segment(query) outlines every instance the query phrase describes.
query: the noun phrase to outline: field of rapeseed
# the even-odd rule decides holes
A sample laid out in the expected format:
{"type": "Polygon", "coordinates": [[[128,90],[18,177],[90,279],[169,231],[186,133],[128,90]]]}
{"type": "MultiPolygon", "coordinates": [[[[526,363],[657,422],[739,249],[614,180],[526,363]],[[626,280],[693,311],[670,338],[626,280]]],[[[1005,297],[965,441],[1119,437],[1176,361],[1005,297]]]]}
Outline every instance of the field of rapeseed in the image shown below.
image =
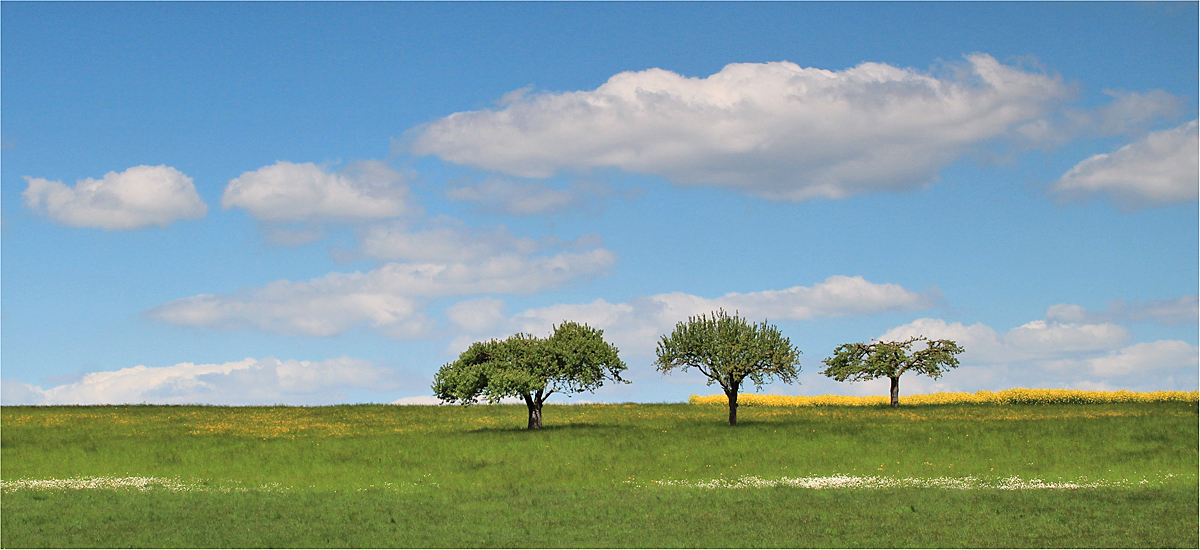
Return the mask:
{"type": "MultiPolygon", "coordinates": [[[[1179,391],[1140,392],[1118,391],[1113,392],[1051,389],[1031,389],[1019,388],[995,392],[981,391],[975,393],[957,392],[947,392],[901,396],[900,405],[945,405],[988,404],[1011,405],[1071,404],[1151,403],[1174,402],[1195,403],[1200,400],[1200,391],[1185,392],[1179,391]]],[[[862,397],[834,395],[798,396],[742,394],[738,396],[738,405],[783,406],[885,406],[889,404],[889,396],[868,396],[862,397]]],[[[722,394],[703,396],[691,396],[689,403],[727,405],[727,398],[722,394]]]]}
{"type": "Polygon", "coordinates": [[[0,407],[0,546],[9,547],[966,547],[1197,547],[1199,510],[1197,402],[1192,400],[1088,404],[960,404],[900,407],[757,405],[745,408],[739,427],[728,427],[721,407],[683,404],[546,406],[544,431],[526,431],[524,406],[406,407],[375,405],[320,407],[211,407],[189,406],[0,407]]]}

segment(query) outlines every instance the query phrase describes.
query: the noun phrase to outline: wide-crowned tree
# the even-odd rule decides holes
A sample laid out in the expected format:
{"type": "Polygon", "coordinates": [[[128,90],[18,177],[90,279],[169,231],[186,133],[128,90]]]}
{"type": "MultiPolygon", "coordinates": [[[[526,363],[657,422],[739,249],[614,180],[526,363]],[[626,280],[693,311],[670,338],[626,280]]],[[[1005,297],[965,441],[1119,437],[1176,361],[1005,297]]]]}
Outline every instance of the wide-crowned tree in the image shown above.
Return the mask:
{"type": "Polygon", "coordinates": [[[520,332],[506,339],[474,343],[454,361],[443,366],[436,374],[432,388],[436,397],[447,403],[473,404],[482,399],[493,404],[506,397],[521,397],[528,407],[528,429],[540,429],[542,425],[542,408],[547,398],[554,393],[569,394],[594,391],[606,381],[629,383],[619,376],[627,367],[619,358],[617,348],[604,341],[602,330],[572,322],[565,322],[553,329],[552,335],[544,339],[520,332]]]}
{"type": "Polygon", "coordinates": [[[689,317],[686,322],[679,322],[672,333],[661,338],[657,347],[656,369],[666,374],[676,368],[686,371],[693,367],[709,378],[708,383],[718,382],[729,400],[729,423],[732,427],[737,421],[738,393],[747,376],[759,389],[773,377],[777,377],[784,382],[791,383],[797,378],[800,368],[798,357],[801,353],[776,327],[765,322],[752,324],[736,315],[730,315],[721,309],[711,314],[689,317]]]}
{"type": "Polygon", "coordinates": [[[920,335],[903,341],[880,341],[869,344],[861,343],[844,344],[835,349],[834,355],[822,361],[828,367],[820,373],[839,381],[862,381],[885,377],[891,379],[890,398],[891,407],[899,407],[899,378],[903,373],[912,372],[937,379],[948,370],[959,367],[957,356],[964,349],[951,340],[931,340],[920,335]],[[916,351],[910,351],[916,342],[924,342],[924,346],[916,351]]]}

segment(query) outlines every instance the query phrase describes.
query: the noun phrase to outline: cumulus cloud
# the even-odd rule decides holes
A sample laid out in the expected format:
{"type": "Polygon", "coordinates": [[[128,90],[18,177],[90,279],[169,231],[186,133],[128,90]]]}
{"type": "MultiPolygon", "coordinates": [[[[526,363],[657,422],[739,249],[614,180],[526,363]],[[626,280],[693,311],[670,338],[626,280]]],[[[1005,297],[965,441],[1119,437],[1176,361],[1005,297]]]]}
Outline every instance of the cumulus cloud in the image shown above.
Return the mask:
{"type": "Polygon", "coordinates": [[[965,70],[944,78],[878,63],[864,63],[840,72],[804,67],[788,62],[731,64],[707,78],[689,78],[661,69],[619,73],[595,90],[527,95],[513,98],[501,109],[455,113],[412,132],[411,152],[522,177],[545,178],[565,170],[616,167],[630,172],[662,176],[682,185],[712,185],[730,188],[774,200],[800,201],[817,197],[840,198],[863,193],[903,190],[930,183],[941,169],[983,143],[1011,134],[1019,125],[1038,119],[1071,94],[1060,78],[1003,65],[984,53],[967,56],[965,70]]]}
{"type": "Polygon", "coordinates": [[[577,182],[570,185],[565,189],[558,189],[536,181],[516,182],[498,178],[489,178],[473,185],[463,185],[452,188],[445,194],[448,199],[459,202],[470,202],[478,204],[481,211],[519,216],[529,216],[555,213],[593,205],[611,195],[610,190],[604,186],[577,182]]]}
{"type": "Polygon", "coordinates": [[[291,360],[282,361],[270,357],[259,360],[252,358],[220,364],[204,364],[182,363],[166,367],[147,367],[142,365],[118,370],[88,373],[78,382],[45,389],[13,381],[5,381],[4,404],[190,404],[238,405],[255,404],[319,404],[337,402],[342,391],[349,388],[384,389],[394,384],[394,372],[367,361],[345,357],[316,362],[291,360]]]}
{"type": "Polygon", "coordinates": [[[1197,121],[1193,120],[1176,128],[1150,133],[1142,139],[1108,154],[1099,154],[1082,161],[1062,176],[1052,187],[1052,191],[1065,198],[1080,199],[1102,192],[1125,211],[1177,203],[1196,201],[1200,190],[1200,142],[1197,121]]]}
{"type": "Polygon", "coordinates": [[[1136,390],[1195,389],[1197,375],[1197,360],[1200,348],[1179,340],[1164,340],[1128,344],[1130,333],[1123,327],[1109,323],[1071,323],[1044,320],[1032,321],[1001,334],[980,322],[970,326],[937,319],[920,319],[887,331],[878,340],[898,340],[913,336],[955,340],[966,349],[961,357],[962,367],[937,382],[912,378],[913,391],[976,391],[982,389],[1005,389],[1011,387],[1057,387],[1083,389],[1131,389],[1136,390]]]}
{"type": "Polygon", "coordinates": [[[1200,303],[1196,295],[1172,299],[1147,301],[1147,302],[1116,300],[1109,303],[1107,308],[1100,310],[1088,310],[1075,304],[1059,304],[1049,307],[1047,311],[1047,319],[1062,322],[1114,322],[1118,323],[1137,322],[1151,322],[1164,325],[1196,324],[1200,319],[1200,303]]]}
{"type": "Polygon", "coordinates": [[[1111,352],[1103,356],[1086,360],[1087,368],[1097,375],[1106,377],[1113,376],[1140,375],[1189,369],[1193,371],[1197,369],[1200,349],[1185,342],[1174,340],[1162,340],[1154,342],[1139,343],[1111,352]]]}
{"type": "Polygon", "coordinates": [[[312,163],[294,163],[283,161],[245,173],[230,181],[224,192],[221,203],[223,208],[242,208],[258,220],[266,222],[315,222],[332,220],[355,221],[383,219],[416,213],[419,209],[411,202],[403,175],[379,161],[370,160],[353,163],[338,171],[331,172],[312,163]]]}
{"type": "Polygon", "coordinates": [[[1079,352],[1088,352],[1109,349],[1112,345],[1129,340],[1129,331],[1123,327],[1113,324],[1063,324],[1039,320],[1030,322],[1010,330],[1003,338],[1003,344],[1009,352],[1037,357],[1079,352]]]}
{"type": "Polygon", "coordinates": [[[548,256],[500,255],[469,263],[388,263],[366,273],[333,273],[307,281],[280,280],[262,287],[245,288],[231,294],[203,294],[162,304],[143,313],[149,318],[184,326],[225,329],[252,328],[271,332],[309,336],[329,336],[341,333],[354,326],[365,325],[395,338],[412,338],[427,335],[434,326],[421,310],[423,298],[500,293],[526,294],[560,286],[576,279],[602,274],[615,264],[616,254],[604,248],[578,252],[564,252],[548,256]]]}
{"type": "Polygon", "coordinates": [[[68,187],[61,182],[25,176],[28,187],[22,194],[25,206],[36,213],[43,214],[63,224],[74,227],[89,227],[110,230],[130,230],[155,225],[164,227],[179,219],[199,219],[207,213],[207,206],[197,194],[192,179],[174,168],[163,165],[157,166],[134,166],[122,172],[109,172],[100,179],[87,178],[78,181],[74,187],[68,187]]]}
{"type": "MultiPolygon", "coordinates": [[[[704,314],[720,309],[757,321],[765,318],[771,321],[798,320],[866,315],[890,311],[904,311],[929,308],[941,301],[936,289],[923,293],[915,292],[894,284],[876,284],[859,277],[833,276],[811,287],[799,286],[781,290],[771,290],[748,293],[730,293],[717,298],[706,298],[680,292],[659,294],[614,304],[601,299],[586,304],[560,304],[527,310],[507,318],[502,316],[503,303],[468,303],[460,305],[465,321],[455,323],[476,335],[497,336],[514,332],[541,333],[549,331],[551,326],[569,320],[604,329],[606,337],[624,351],[640,354],[651,353],[659,337],[690,316],[704,314]]],[[[465,336],[450,344],[450,352],[460,351],[473,339],[465,336]]]]}

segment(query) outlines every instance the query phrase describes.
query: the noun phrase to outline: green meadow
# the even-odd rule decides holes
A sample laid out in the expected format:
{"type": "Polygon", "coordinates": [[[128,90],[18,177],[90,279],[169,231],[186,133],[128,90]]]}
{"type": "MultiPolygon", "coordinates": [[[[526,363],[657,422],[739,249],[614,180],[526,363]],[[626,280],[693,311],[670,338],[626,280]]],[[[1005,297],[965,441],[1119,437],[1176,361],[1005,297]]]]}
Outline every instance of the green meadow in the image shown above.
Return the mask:
{"type": "Polygon", "coordinates": [[[723,406],[678,404],[545,406],[545,430],[527,432],[525,406],[434,407],[369,405],[318,407],[93,406],[0,408],[0,546],[13,547],[1200,547],[1197,403],[1177,402],[1079,405],[925,405],[898,408],[743,406],[737,427],[728,427],[723,406]]]}

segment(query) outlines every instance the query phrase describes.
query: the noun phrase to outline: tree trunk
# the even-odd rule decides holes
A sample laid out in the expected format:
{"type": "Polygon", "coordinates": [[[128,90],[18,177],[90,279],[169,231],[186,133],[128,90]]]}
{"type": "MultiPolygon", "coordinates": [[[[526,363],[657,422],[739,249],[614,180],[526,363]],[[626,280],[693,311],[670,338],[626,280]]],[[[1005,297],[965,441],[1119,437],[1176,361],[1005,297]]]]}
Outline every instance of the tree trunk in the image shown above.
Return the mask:
{"type": "Polygon", "coordinates": [[[891,382],[890,395],[890,405],[893,409],[899,406],[899,402],[898,398],[899,392],[899,376],[890,377],[891,382]]]}
{"type": "Polygon", "coordinates": [[[524,398],[526,402],[528,410],[528,422],[527,429],[532,430],[537,430],[542,428],[542,403],[534,399],[533,397],[526,395],[524,398]]]}
{"type": "Polygon", "coordinates": [[[729,408],[729,426],[736,426],[737,420],[737,412],[738,404],[737,400],[738,396],[738,390],[735,385],[732,390],[725,392],[727,393],[729,408]]]}

